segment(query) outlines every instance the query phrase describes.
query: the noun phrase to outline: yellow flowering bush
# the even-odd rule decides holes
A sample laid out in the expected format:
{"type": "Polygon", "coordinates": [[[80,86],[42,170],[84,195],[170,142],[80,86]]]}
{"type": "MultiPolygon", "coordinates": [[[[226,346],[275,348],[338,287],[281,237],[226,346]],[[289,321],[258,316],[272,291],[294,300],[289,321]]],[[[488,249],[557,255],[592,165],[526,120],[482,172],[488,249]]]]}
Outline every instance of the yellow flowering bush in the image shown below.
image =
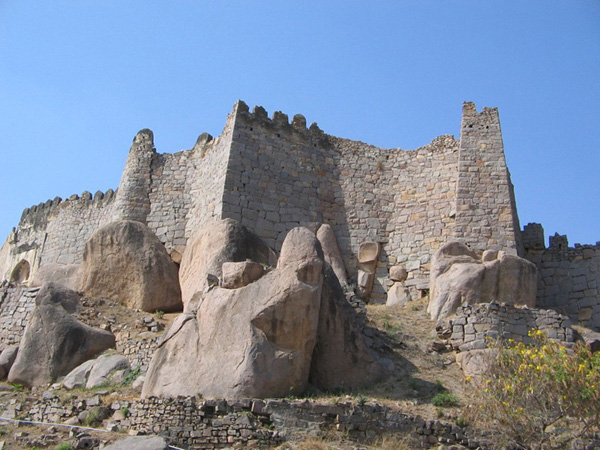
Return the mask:
{"type": "Polygon", "coordinates": [[[499,345],[497,356],[488,374],[475,386],[474,405],[470,412],[471,419],[490,425],[507,438],[507,444],[527,448],[561,448],[573,439],[590,432],[600,431],[600,354],[591,353],[585,346],[577,345],[571,350],[558,342],[548,339],[541,330],[531,330],[529,335],[533,343],[527,344],[511,340],[505,345],[499,345]]]}

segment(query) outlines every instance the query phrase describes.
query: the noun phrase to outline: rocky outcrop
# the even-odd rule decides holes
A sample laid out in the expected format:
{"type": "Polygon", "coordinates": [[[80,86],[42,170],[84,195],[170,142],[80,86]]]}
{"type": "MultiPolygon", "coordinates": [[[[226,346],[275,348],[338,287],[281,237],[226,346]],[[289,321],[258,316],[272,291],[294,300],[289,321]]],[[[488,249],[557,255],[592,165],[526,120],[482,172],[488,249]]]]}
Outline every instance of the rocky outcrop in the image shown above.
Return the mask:
{"type": "Polygon", "coordinates": [[[432,260],[430,284],[430,301],[427,309],[433,320],[438,320],[452,315],[461,304],[488,303],[492,301],[498,301],[504,303],[531,307],[535,306],[535,302],[537,283],[537,270],[534,264],[522,258],[500,252],[486,251],[481,258],[465,245],[458,242],[449,242],[441,247],[434,256],[432,260]]]}
{"type": "Polygon", "coordinates": [[[188,310],[178,317],[166,332],[154,355],[143,386],[142,396],[172,396],[201,394],[206,397],[274,397],[300,393],[305,389],[309,381],[323,387],[353,387],[374,380],[384,372],[379,361],[363,342],[362,327],[356,320],[354,311],[347,302],[333,269],[324,263],[321,247],[315,235],[306,228],[295,228],[289,232],[283,244],[277,267],[256,281],[237,289],[225,289],[216,285],[204,287],[204,291],[197,299],[197,311],[188,310]]]}
{"type": "Polygon", "coordinates": [[[40,291],[36,306],[31,315],[23,336],[16,359],[9,373],[8,381],[23,384],[30,387],[43,385],[54,382],[58,376],[65,375],[83,362],[95,356],[108,348],[115,346],[115,338],[110,332],[90,327],[82,323],[70,314],[76,306],[73,302],[75,293],[68,290],[63,298],[60,293],[66,291],[51,285],[44,285],[40,291]]]}
{"type": "Polygon", "coordinates": [[[227,262],[223,263],[222,268],[221,287],[229,289],[236,289],[247,285],[259,279],[264,273],[264,269],[261,264],[251,261],[245,261],[243,262],[227,262]]]}
{"type": "Polygon", "coordinates": [[[83,289],[88,296],[107,298],[131,308],[151,312],[159,310],[168,312],[182,310],[181,295],[178,279],[178,269],[155,234],[145,225],[136,221],[123,220],[111,223],[97,230],[86,243],[83,258],[83,289]]]}
{"type": "Polygon", "coordinates": [[[227,262],[242,262],[248,259],[257,263],[268,265],[275,265],[277,259],[273,251],[259,238],[238,222],[231,219],[224,219],[213,223],[199,230],[191,237],[183,254],[179,274],[183,303],[186,310],[190,309],[194,310],[198,305],[191,306],[194,295],[203,293],[212,283],[207,280],[210,274],[214,277],[221,278],[223,264],[227,262]]]}
{"type": "Polygon", "coordinates": [[[383,361],[366,345],[363,335],[363,326],[357,319],[355,311],[345,298],[342,288],[332,267],[325,265],[324,276],[316,346],[312,355],[310,378],[310,383],[321,389],[332,390],[337,388],[354,389],[379,380],[387,374],[392,361],[383,361]]]}
{"type": "Polygon", "coordinates": [[[284,243],[277,268],[252,284],[235,290],[216,287],[205,294],[195,316],[189,313],[180,316],[167,333],[155,353],[144,384],[142,396],[165,395],[169,396],[201,394],[205,396],[255,397],[280,396],[303,392],[308,381],[311,355],[316,341],[322,279],[322,258],[316,237],[305,228],[291,230],[284,243]]]}

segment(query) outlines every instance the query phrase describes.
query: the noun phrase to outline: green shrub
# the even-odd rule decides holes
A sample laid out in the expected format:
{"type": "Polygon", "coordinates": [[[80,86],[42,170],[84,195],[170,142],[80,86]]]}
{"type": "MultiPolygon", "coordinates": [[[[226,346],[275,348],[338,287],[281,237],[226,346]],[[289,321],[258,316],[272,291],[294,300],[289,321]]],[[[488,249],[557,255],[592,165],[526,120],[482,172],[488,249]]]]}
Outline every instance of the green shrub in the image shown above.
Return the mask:
{"type": "Polygon", "coordinates": [[[83,421],[83,425],[90,427],[100,421],[99,418],[99,411],[97,407],[91,409],[85,417],[83,421]]]}
{"type": "Polygon", "coordinates": [[[72,448],[71,444],[67,443],[62,443],[55,449],[58,450],[72,450],[72,448]]]}
{"type": "Polygon", "coordinates": [[[447,391],[443,391],[435,395],[432,399],[432,404],[437,407],[454,407],[459,405],[458,397],[452,393],[447,391]]]}
{"type": "Polygon", "coordinates": [[[364,406],[365,405],[367,401],[367,397],[362,394],[359,393],[355,398],[356,404],[360,407],[364,406]]]}
{"type": "Polygon", "coordinates": [[[159,320],[162,319],[163,319],[165,312],[161,310],[157,310],[155,311],[155,315],[159,320]]]}
{"type": "Polygon", "coordinates": [[[25,386],[23,384],[17,383],[10,383],[10,384],[12,387],[13,391],[17,392],[21,392],[25,390],[25,386]]]}
{"type": "Polygon", "coordinates": [[[123,385],[130,386],[137,378],[140,374],[141,370],[139,366],[129,372],[126,376],[123,381],[123,385]]]}

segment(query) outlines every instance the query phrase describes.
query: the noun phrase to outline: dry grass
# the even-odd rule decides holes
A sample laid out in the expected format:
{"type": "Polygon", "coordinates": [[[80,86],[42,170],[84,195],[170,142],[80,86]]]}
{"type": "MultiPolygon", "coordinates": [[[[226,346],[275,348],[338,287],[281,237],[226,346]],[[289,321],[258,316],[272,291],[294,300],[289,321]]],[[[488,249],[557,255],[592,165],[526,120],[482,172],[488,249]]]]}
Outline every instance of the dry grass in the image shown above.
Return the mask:
{"type": "Polygon", "coordinates": [[[307,437],[303,440],[295,442],[287,442],[275,448],[278,450],[347,450],[352,449],[359,450],[410,450],[415,447],[410,445],[410,440],[406,437],[400,437],[392,435],[384,435],[374,443],[370,445],[363,444],[359,444],[355,442],[340,440],[340,437],[330,436],[326,436],[321,438],[315,437],[307,437]]]}
{"type": "MultiPolygon", "coordinates": [[[[382,333],[393,353],[385,355],[395,363],[395,371],[392,377],[362,392],[363,394],[389,406],[401,407],[405,411],[415,413],[431,418],[440,416],[440,411],[431,404],[431,399],[440,392],[441,386],[456,395],[461,403],[465,403],[466,395],[462,372],[455,362],[452,354],[441,354],[429,351],[430,344],[436,339],[435,322],[431,321],[426,311],[428,299],[424,298],[392,308],[382,305],[367,305],[368,324],[382,333]]],[[[458,410],[447,409],[441,414],[451,416],[458,414],[458,410]]]]}

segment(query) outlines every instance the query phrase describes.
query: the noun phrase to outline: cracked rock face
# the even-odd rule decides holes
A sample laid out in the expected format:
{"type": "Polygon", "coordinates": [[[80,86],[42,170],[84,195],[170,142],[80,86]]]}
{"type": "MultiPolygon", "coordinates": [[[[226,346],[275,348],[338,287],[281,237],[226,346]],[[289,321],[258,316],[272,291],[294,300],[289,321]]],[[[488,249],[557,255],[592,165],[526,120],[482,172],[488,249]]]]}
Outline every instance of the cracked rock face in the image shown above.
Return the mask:
{"type": "Polygon", "coordinates": [[[465,245],[458,242],[448,242],[437,251],[432,260],[430,284],[430,299],[428,307],[432,320],[438,320],[451,316],[461,304],[487,303],[494,301],[510,304],[531,307],[535,306],[537,283],[537,270],[534,264],[522,258],[500,252],[485,251],[481,258],[465,245]]]}
{"type": "Polygon", "coordinates": [[[207,397],[255,397],[282,396],[303,392],[308,381],[311,357],[316,340],[321,294],[323,260],[316,237],[308,229],[296,228],[289,233],[283,245],[277,269],[267,274],[255,282],[238,289],[224,289],[216,286],[205,294],[195,315],[188,312],[180,317],[166,334],[154,356],[144,383],[142,395],[172,396],[201,394],[207,397]]]}
{"type": "Polygon", "coordinates": [[[36,306],[31,315],[23,336],[16,359],[10,370],[8,377],[9,382],[22,384],[31,387],[52,383],[60,376],[65,375],[77,366],[107,349],[115,346],[115,337],[110,332],[85,325],[70,314],[76,307],[76,293],[60,286],[48,284],[41,288],[36,301],[36,306]]]}
{"type": "Polygon", "coordinates": [[[252,233],[238,222],[231,219],[224,219],[213,223],[199,230],[191,237],[183,254],[179,274],[179,280],[181,287],[183,304],[186,311],[196,309],[198,296],[211,286],[207,279],[209,275],[219,278],[223,275],[222,267],[225,262],[243,262],[247,259],[261,264],[272,265],[276,264],[276,257],[273,251],[257,236],[252,233]]]}
{"type": "Polygon", "coordinates": [[[198,299],[197,310],[186,309],[173,323],[160,342],[149,368],[142,392],[142,397],[190,395],[201,394],[205,397],[276,397],[302,393],[310,382],[319,387],[327,388],[360,386],[379,378],[386,372],[377,357],[365,344],[361,325],[357,320],[353,309],[347,302],[334,271],[325,261],[316,235],[304,227],[290,230],[283,244],[277,267],[254,282],[236,289],[227,289],[214,285],[205,289],[198,299]]]}

